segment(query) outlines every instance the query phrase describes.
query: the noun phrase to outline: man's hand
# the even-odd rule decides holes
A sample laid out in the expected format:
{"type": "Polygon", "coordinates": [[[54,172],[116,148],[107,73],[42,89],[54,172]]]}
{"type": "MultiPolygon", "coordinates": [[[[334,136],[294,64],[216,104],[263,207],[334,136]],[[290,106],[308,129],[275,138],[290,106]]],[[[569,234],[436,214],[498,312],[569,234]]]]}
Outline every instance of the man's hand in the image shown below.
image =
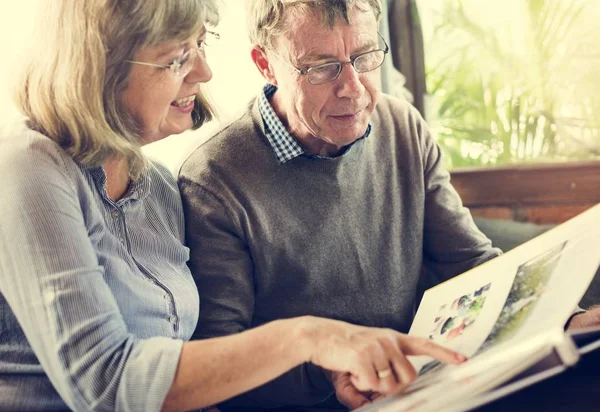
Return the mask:
{"type": "Polygon", "coordinates": [[[590,327],[600,326],[600,306],[595,306],[584,312],[576,315],[572,317],[570,324],[569,322],[568,330],[580,329],[590,327]]]}
{"type": "Polygon", "coordinates": [[[331,371],[329,377],[335,390],[336,396],[339,402],[351,410],[356,409],[384,395],[376,392],[361,392],[352,384],[350,373],[331,371]]]}

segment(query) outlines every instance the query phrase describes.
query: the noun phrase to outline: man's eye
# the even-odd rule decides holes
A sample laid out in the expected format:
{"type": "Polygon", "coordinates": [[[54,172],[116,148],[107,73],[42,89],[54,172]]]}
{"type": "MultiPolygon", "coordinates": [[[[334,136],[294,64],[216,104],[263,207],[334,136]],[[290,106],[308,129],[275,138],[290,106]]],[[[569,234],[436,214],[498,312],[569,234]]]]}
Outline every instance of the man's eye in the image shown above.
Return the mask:
{"type": "Polygon", "coordinates": [[[330,64],[325,64],[312,67],[311,71],[316,74],[325,73],[329,72],[337,68],[337,63],[328,63],[330,64]]]}

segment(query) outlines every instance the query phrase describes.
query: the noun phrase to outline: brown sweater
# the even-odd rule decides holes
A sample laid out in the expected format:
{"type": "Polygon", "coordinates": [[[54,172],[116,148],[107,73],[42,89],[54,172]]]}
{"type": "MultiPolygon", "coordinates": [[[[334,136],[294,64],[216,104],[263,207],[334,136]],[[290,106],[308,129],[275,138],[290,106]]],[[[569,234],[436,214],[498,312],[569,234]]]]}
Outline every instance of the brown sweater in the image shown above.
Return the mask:
{"type": "MultiPolygon", "coordinates": [[[[200,318],[195,337],[200,338],[230,334],[276,319],[311,314],[372,326],[387,327],[406,332],[413,318],[419,277],[423,263],[440,279],[450,278],[500,254],[475,226],[467,209],[463,208],[443,166],[439,148],[432,139],[424,122],[414,108],[407,103],[384,96],[371,117],[372,131],[367,138],[359,140],[341,156],[324,160],[302,156],[280,165],[264,135],[264,127],[256,102],[239,118],[193,152],[183,165],[179,177],[187,223],[186,235],[191,251],[190,266],[201,296],[200,318]]],[[[301,367],[249,394],[245,399],[268,407],[313,403],[328,395],[332,389],[310,368],[301,367]]]]}

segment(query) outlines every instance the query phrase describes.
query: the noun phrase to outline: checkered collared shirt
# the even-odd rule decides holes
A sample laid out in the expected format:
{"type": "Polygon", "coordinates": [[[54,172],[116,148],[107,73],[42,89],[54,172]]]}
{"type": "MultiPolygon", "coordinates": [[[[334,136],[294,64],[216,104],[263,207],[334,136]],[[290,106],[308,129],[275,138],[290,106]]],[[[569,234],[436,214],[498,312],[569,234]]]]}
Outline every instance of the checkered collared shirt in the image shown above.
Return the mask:
{"type": "MultiPolygon", "coordinates": [[[[260,112],[265,126],[265,134],[279,163],[283,164],[299,156],[304,155],[315,158],[322,158],[327,159],[330,157],[314,155],[307,153],[294,136],[290,134],[280,119],[275,112],[268,99],[277,91],[277,87],[271,84],[266,84],[263,88],[263,92],[260,94],[258,103],[260,112]]],[[[359,140],[368,136],[371,130],[371,125],[369,124],[363,136],[359,140]]],[[[354,142],[345,148],[342,154],[347,152],[354,142]]]]}

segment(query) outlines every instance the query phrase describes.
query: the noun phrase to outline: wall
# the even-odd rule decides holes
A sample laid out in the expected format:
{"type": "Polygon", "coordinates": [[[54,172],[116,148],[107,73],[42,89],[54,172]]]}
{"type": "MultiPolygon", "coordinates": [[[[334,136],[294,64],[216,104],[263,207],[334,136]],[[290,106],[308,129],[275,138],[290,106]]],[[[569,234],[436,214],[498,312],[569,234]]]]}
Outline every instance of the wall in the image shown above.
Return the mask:
{"type": "Polygon", "coordinates": [[[464,204],[469,207],[474,216],[496,218],[540,224],[552,224],[562,222],[600,202],[600,162],[582,162],[576,163],[537,165],[521,165],[517,166],[479,169],[454,169],[451,173],[452,183],[461,196],[464,204]]]}

